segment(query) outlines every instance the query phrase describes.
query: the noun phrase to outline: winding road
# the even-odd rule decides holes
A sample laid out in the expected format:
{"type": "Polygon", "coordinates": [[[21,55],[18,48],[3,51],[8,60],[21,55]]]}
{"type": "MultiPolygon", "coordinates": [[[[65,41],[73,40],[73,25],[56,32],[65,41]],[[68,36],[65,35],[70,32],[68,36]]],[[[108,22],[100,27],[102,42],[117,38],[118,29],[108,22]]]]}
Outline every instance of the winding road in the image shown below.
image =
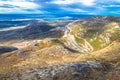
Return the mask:
{"type": "MultiPolygon", "coordinates": [[[[88,52],[88,50],[84,48],[79,46],[76,42],[74,37],[75,36],[70,34],[71,30],[69,26],[74,23],[78,21],[79,20],[76,20],[74,21],[71,23],[70,23],[67,25],[65,27],[66,31],[65,29],[65,35],[69,41],[70,43],[74,48],[76,50],[80,52],[84,53],[88,52]]],[[[88,43],[87,41],[88,46],[90,46],[91,50],[92,48],[90,45],[91,44],[88,44],[88,43]]],[[[85,43],[86,45],[86,40],[85,43]]]]}

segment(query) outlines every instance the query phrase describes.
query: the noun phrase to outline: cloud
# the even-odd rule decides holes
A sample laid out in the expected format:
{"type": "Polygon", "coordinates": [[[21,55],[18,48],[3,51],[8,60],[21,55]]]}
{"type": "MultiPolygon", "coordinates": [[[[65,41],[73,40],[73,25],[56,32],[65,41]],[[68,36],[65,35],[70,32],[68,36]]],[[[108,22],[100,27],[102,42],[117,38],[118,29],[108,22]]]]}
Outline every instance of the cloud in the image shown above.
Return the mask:
{"type": "Polygon", "coordinates": [[[120,7],[120,5],[103,5],[102,7],[108,8],[109,7],[120,7]]]}
{"type": "Polygon", "coordinates": [[[61,8],[62,10],[67,11],[79,13],[77,12],[88,12],[84,10],[79,8],[73,8],[67,7],[65,8],[61,8]]]}
{"type": "Polygon", "coordinates": [[[120,0],[0,0],[0,13],[35,13],[52,14],[70,14],[75,13],[82,14],[80,13],[85,14],[96,14],[100,15],[107,14],[116,14],[114,12],[115,12],[118,13],[120,9],[120,0]],[[111,11],[115,11],[113,12],[111,11]]]}
{"type": "Polygon", "coordinates": [[[26,10],[32,10],[37,11],[37,9],[41,7],[41,6],[33,2],[31,2],[24,0],[11,0],[3,1],[4,0],[0,1],[0,12],[3,12],[1,11],[6,12],[29,12],[26,10]]]}
{"type": "MultiPolygon", "coordinates": [[[[16,8],[0,8],[0,13],[30,13],[30,11],[25,9],[18,8],[14,7],[16,8]]],[[[42,11],[38,10],[33,10],[32,13],[42,13],[42,11]]]]}
{"type": "Polygon", "coordinates": [[[19,1],[0,1],[0,5],[9,5],[16,6],[21,8],[30,9],[35,9],[41,6],[35,3],[21,0],[17,0],[19,1]]]}
{"type": "Polygon", "coordinates": [[[95,0],[54,0],[52,1],[51,2],[51,3],[61,5],[61,4],[64,5],[68,5],[76,3],[80,3],[86,6],[90,6],[94,5],[95,0]]]}

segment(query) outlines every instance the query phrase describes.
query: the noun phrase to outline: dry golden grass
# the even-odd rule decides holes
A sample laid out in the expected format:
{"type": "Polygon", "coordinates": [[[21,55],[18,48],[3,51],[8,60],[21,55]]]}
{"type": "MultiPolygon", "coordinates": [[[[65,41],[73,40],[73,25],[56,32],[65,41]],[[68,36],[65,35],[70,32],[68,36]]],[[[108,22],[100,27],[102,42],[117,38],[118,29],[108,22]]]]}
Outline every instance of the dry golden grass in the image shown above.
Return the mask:
{"type": "MultiPolygon", "coordinates": [[[[20,55],[19,56],[19,51],[16,51],[9,53],[1,55],[0,56],[0,73],[4,72],[3,71],[7,72],[5,74],[12,70],[12,69],[16,70],[20,69],[24,69],[38,66],[43,67],[45,67],[49,65],[53,65],[69,63],[76,62],[87,61],[92,60],[99,61],[104,64],[113,64],[115,68],[120,70],[119,66],[120,64],[117,62],[120,62],[120,40],[116,40],[118,41],[115,41],[105,48],[91,53],[81,54],[74,54],[68,51],[66,51],[66,49],[62,46],[58,45],[54,45],[50,47],[41,48],[37,47],[30,47],[30,46],[26,48],[23,50],[24,54],[20,55]]],[[[120,77],[118,75],[117,77],[115,73],[107,73],[106,76],[110,78],[112,77],[116,77],[113,79],[119,80],[120,77]]]]}
{"type": "Polygon", "coordinates": [[[22,67],[23,67],[23,65],[28,67],[32,65],[34,66],[35,65],[39,65],[40,63],[44,65],[44,64],[49,65],[61,64],[75,62],[86,61],[90,60],[105,61],[115,60],[117,58],[119,61],[120,53],[120,42],[118,41],[116,41],[114,42],[107,47],[98,51],[92,52],[94,53],[80,54],[72,54],[62,53],[66,51],[65,50],[61,45],[61,47],[58,45],[50,47],[44,48],[39,50],[37,49],[31,52],[31,51],[30,51],[27,49],[30,49],[31,48],[26,49],[29,53],[30,52],[29,56],[29,58],[27,54],[25,57],[25,55],[20,57],[20,56],[16,54],[16,52],[8,54],[1,55],[0,58],[3,57],[2,59],[4,60],[1,60],[7,63],[9,62],[9,63],[11,62],[13,66],[22,67]],[[14,57],[12,58],[10,60],[10,57],[14,57]]]}

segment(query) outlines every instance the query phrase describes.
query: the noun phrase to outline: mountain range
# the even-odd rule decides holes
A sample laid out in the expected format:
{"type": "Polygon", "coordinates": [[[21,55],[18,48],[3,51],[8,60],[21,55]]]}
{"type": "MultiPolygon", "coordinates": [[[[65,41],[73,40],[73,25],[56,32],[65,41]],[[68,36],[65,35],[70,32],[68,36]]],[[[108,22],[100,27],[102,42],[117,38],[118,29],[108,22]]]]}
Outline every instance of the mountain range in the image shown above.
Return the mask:
{"type": "Polygon", "coordinates": [[[19,28],[12,30],[0,31],[0,65],[0,79],[3,80],[15,80],[13,79],[20,80],[73,80],[119,80],[120,78],[119,73],[120,75],[120,62],[119,64],[120,58],[120,17],[106,16],[93,16],[95,17],[91,17],[74,20],[58,20],[42,21],[38,21],[27,26],[23,28],[19,28]]]}

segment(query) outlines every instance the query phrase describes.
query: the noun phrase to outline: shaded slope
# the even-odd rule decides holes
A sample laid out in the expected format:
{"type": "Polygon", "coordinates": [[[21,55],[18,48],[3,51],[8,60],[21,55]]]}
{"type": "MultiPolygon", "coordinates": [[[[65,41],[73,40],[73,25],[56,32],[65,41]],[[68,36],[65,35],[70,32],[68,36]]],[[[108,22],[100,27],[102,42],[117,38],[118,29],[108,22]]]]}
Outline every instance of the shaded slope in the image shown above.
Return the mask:
{"type": "Polygon", "coordinates": [[[0,46],[0,54],[1,54],[14,51],[18,49],[14,47],[12,47],[8,46],[10,47],[6,46],[0,46]]]}
{"type": "Polygon", "coordinates": [[[40,22],[40,23],[33,24],[26,27],[26,28],[14,30],[8,31],[1,31],[0,34],[0,40],[2,41],[13,40],[28,39],[45,38],[46,37],[58,37],[62,35],[63,34],[61,30],[59,30],[49,31],[54,28],[56,27],[54,26],[52,26],[47,23],[40,22]]]}

